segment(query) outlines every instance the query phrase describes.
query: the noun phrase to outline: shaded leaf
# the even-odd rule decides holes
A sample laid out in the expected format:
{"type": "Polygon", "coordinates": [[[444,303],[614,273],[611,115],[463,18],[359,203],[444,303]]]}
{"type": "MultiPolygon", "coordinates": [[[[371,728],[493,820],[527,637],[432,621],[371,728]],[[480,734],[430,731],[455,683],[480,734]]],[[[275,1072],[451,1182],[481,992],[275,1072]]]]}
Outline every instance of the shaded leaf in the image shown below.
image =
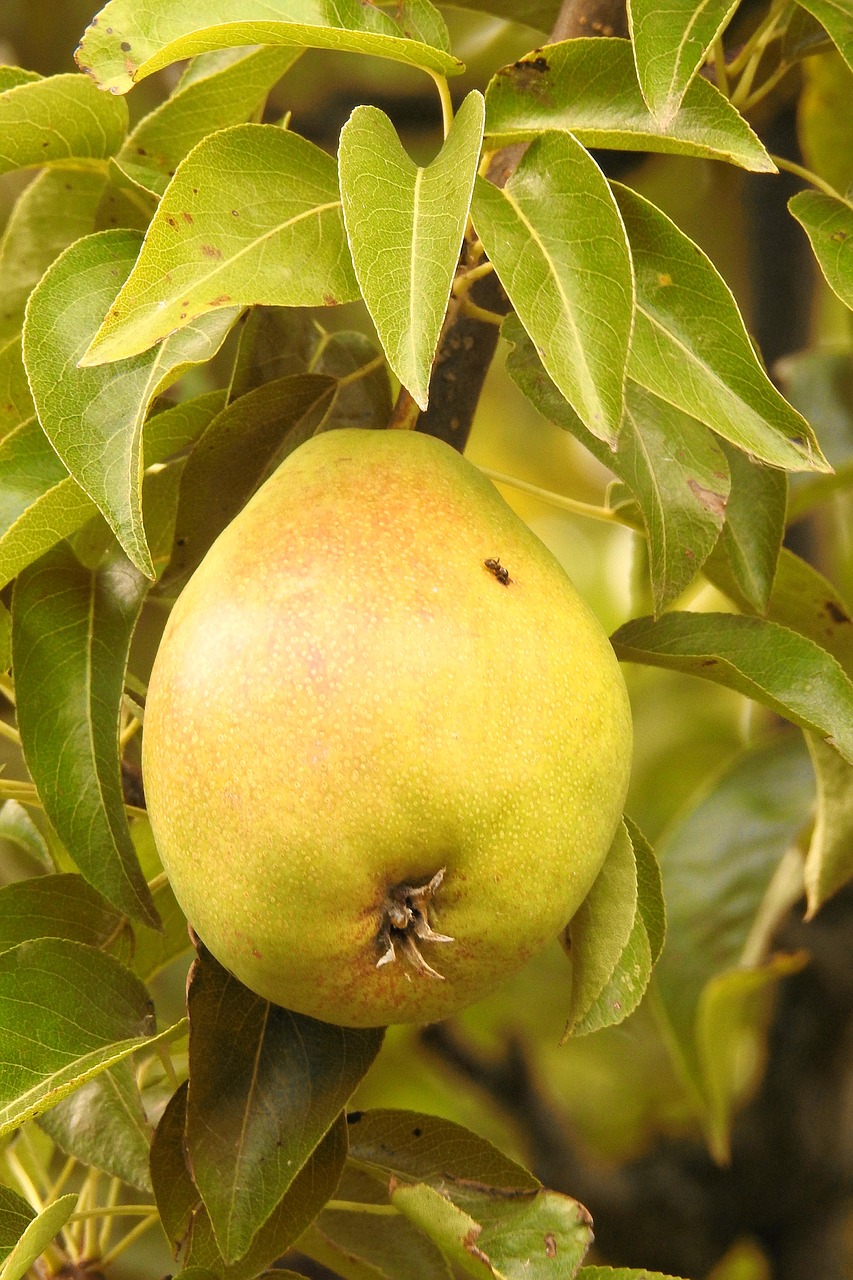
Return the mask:
{"type": "MultiPolygon", "coordinates": [[[[16,336],[0,345],[0,443],[16,427],[33,416],[34,408],[24,367],[20,341],[16,336]]],[[[1,476],[4,469],[0,469],[1,476]]]]}
{"type": "Polygon", "coordinates": [[[791,470],[828,470],[809,425],[779,394],[759,363],[730,290],[706,256],[659,209],[631,190],[614,182],[613,187],[627,230],[636,273],[637,307],[628,374],[667,401],[700,420],[744,451],[773,465],[791,470]]]}
{"type": "Polygon", "coordinates": [[[213,50],[194,59],[169,97],[141,120],[133,129],[114,159],[134,181],[159,196],[163,195],[179,164],[194,146],[211,133],[249,120],[263,104],[271,88],[300,56],[301,51],[294,48],[269,47],[251,48],[213,50]]]}
{"type": "Polygon", "coordinates": [[[0,672],[7,673],[11,664],[11,617],[5,605],[0,602],[0,672]]]}
{"type": "Polygon", "coordinates": [[[317,375],[331,376],[339,380],[332,406],[318,429],[322,431],[345,428],[385,428],[391,417],[393,402],[388,366],[383,359],[377,360],[378,352],[371,340],[357,331],[342,331],[325,335],[311,363],[311,371],[317,375]]]}
{"type": "Polygon", "coordinates": [[[0,1030],[5,1053],[0,1066],[0,1133],[5,1133],[46,1110],[90,1078],[141,1047],[174,1035],[174,1028],[156,1037],[151,997],[136,977],[110,956],[79,943],[61,939],[37,939],[0,954],[0,1030]]]}
{"type": "Polygon", "coordinates": [[[665,667],[703,677],[734,689],[758,701],[797,724],[821,734],[845,759],[853,761],[853,685],[835,659],[811,640],[776,623],[762,619],[728,614],[671,612],[658,619],[640,618],[621,626],[611,640],[620,659],[665,667]]]}
{"type": "Polygon", "coordinates": [[[27,298],[51,263],[73,242],[94,230],[96,214],[106,186],[106,175],[99,172],[63,168],[44,171],[31,182],[18,198],[0,240],[0,341],[19,332],[22,326],[27,298]]]}
{"type": "Polygon", "coordinates": [[[788,487],[786,473],[751,462],[747,456],[724,441],[722,445],[731,475],[731,489],[726,507],[726,516],[720,539],[720,551],[725,555],[740,592],[755,612],[763,613],[767,607],[776,573],[778,559],[784,535],[788,487]]]}
{"type": "Polygon", "coordinates": [[[228,394],[229,403],[266,382],[309,371],[312,359],[322,335],[309,310],[299,308],[255,306],[241,317],[241,331],[228,394]]]}
{"type": "Polygon", "coordinates": [[[700,4],[686,6],[677,0],[628,0],[628,14],[638,74],[644,97],[655,116],[665,125],[678,113],[685,92],[704,61],[706,54],[737,7],[738,0],[703,0],[700,4]]]}
{"type": "Polygon", "coordinates": [[[816,18],[828,33],[849,67],[853,68],[853,15],[846,0],[798,0],[799,4],[816,18]]]}
{"type": "Polygon", "coordinates": [[[551,29],[560,7],[559,0],[454,0],[454,7],[483,12],[511,19],[516,22],[525,24],[545,32],[551,29]]]}
{"type": "Polygon", "coordinates": [[[190,455],[183,471],[175,527],[175,541],[170,563],[162,582],[171,590],[181,586],[193,572],[221,530],[225,528],[286,455],[314,433],[331,406],[336,386],[332,378],[305,374],[266,383],[234,401],[212,419],[190,455]]]}
{"type": "Polygon", "coordinates": [[[478,177],[472,210],[475,227],[513,305],[551,378],[593,435],[612,443],[617,436],[624,405],[624,373],[632,325],[633,289],[631,262],[622,222],[603,175],[587,152],[568,134],[546,134],[533,142],[503,190],[478,177]]]}
{"type": "Polygon", "coordinates": [[[636,75],[631,42],[623,39],[595,37],[574,39],[545,47],[500,70],[487,87],[486,99],[486,132],[494,146],[531,139],[548,130],[570,131],[584,146],[702,156],[728,161],[757,172],[775,172],[775,165],[751,128],[723,94],[701,76],[690,83],[678,114],[664,126],[652,114],[643,99],[636,75]]]}
{"type": "Polygon", "coordinates": [[[814,253],[826,281],[839,298],[849,307],[853,309],[853,207],[846,201],[819,191],[803,191],[792,197],[788,204],[790,211],[807,233],[814,253]]]}
{"type": "Polygon", "coordinates": [[[6,1258],[35,1215],[35,1210],[19,1195],[8,1187],[0,1185],[0,1263],[6,1258]]]}
{"type": "Polygon", "coordinates": [[[430,376],[466,226],[483,134],[484,106],[482,95],[472,90],[460,107],[439,153],[429,165],[420,168],[408,157],[388,116],[374,106],[357,107],[340,134],[339,169],[344,218],[356,277],[392,369],[422,409],[427,407],[430,376]]]}
{"type": "MultiPolygon", "coordinates": [[[[121,915],[77,873],[50,874],[12,883],[0,889],[0,952],[25,941],[48,937],[69,939],[94,947],[101,947],[116,934],[122,920],[121,915]]],[[[16,802],[7,801],[4,810],[16,802]]]]}
{"type": "Polygon", "coordinates": [[[664,402],[629,379],[626,390],[626,411],[613,452],[589,433],[547,375],[517,317],[509,315],[502,326],[502,335],[514,348],[507,359],[507,370],[520,389],[545,417],[568,430],[629,487],[636,498],[649,539],[649,561],[655,605],[659,611],[679,595],[695,575],[716,542],[724,516],[728,492],[728,469],[725,455],[708,429],[692,418],[664,402]]]}
{"type": "Polygon", "coordinates": [[[327,1133],[379,1050],[384,1031],[340,1028],[287,1011],[252,994],[203,951],[195,965],[188,989],[190,1077],[186,1127],[187,1154],[192,1174],[210,1216],[221,1255],[229,1263],[244,1255],[258,1229],[266,1222],[321,1139],[327,1133]]]}
{"type": "Polygon", "coordinates": [[[442,47],[436,48],[408,38],[403,24],[373,4],[346,3],[343,7],[323,0],[303,0],[295,7],[299,20],[294,20],[294,5],[288,0],[217,0],[186,0],[178,7],[169,0],[153,0],[144,11],[131,0],[111,0],[84,34],[77,56],[78,65],[113,93],[126,93],[134,82],[175,61],[226,46],[282,45],[334,49],[388,58],[448,75],[460,72],[463,66],[447,51],[444,24],[437,24],[434,30],[443,32],[442,47]]]}
{"type": "Polygon", "coordinates": [[[23,1280],[23,1278],[68,1220],[75,1208],[78,1198],[76,1194],[68,1194],[51,1203],[33,1218],[11,1251],[2,1269],[3,1280],[23,1280]]]}
{"type": "Polygon", "coordinates": [[[817,782],[817,809],[815,823],[806,859],[804,873],[808,909],[807,918],[813,917],[825,901],[853,877],[853,768],[834,751],[814,735],[806,735],[817,782]]]}
{"type": "Polygon", "coordinates": [[[125,818],[118,754],[119,719],[129,644],[147,585],[139,572],[118,552],[96,571],[85,569],[66,546],[59,546],[20,575],[13,598],[13,662],[18,698],[18,723],[26,762],[49,820],[85,878],[115,907],[134,918],[158,924],[150,893],[138,865],[125,818]]]}
{"type": "Polygon", "coordinates": [[[604,1266],[581,1267],[576,1274],[577,1280],[680,1280],[680,1278],[649,1271],[645,1269],[621,1268],[612,1268],[604,1266]]]}
{"type": "Polygon", "coordinates": [[[178,167],[153,219],[135,266],[80,361],[85,367],[135,356],[208,312],[259,303],[287,306],[332,305],[359,297],[345,236],[335,162],[323,150],[299,136],[271,125],[247,124],[225,129],[205,138],[178,167]]]}
{"type": "Polygon", "coordinates": [[[797,105],[797,133],[805,164],[838,192],[845,194],[853,181],[853,71],[837,53],[826,56],[808,57],[800,64],[802,83],[797,105]]]}
{"type": "Polygon", "coordinates": [[[41,425],[69,472],[97,505],[134,563],[146,576],[155,576],[145,535],[141,504],[143,460],[142,433],[144,419],[153,398],[191,366],[209,359],[220,346],[237,315],[233,308],[200,318],[157,351],[104,368],[80,368],[77,363],[140,249],[138,233],[119,230],[94,234],[74,244],[52,265],[30,298],[24,332],[24,354],[41,425]]]}
{"type": "Polygon", "coordinates": [[[595,1001],[571,1030],[571,1035],[578,1036],[588,1034],[620,1023],[638,1007],[647,988],[653,964],[650,943],[642,914],[638,911],[635,916],[627,942],[607,982],[595,1001]]]}
{"type": "Polygon", "coordinates": [[[666,909],[660,867],[654,852],[636,824],[626,814],[624,821],[633,845],[637,871],[638,907],[648,937],[652,966],[656,964],[662,952],[666,935],[666,909]]]}
{"type": "Polygon", "coordinates": [[[89,1165],[144,1191],[151,1191],[148,1163],[152,1131],[145,1114],[132,1068],[128,1060],[123,1060],[89,1080],[50,1110],[39,1117],[39,1124],[64,1152],[89,1165]]]}
{"type": "Polygon", "coordinates": [[[90,79],[76,74],[64,74],[22,83],[0,94],[0,174],[20,168],[61,163],[73,159],[78,164],[105,160],[119,148],[126,132],[128,118],[126,102],[100,92],[90,79]]]}
{"type": "MultiPolygon", "coordinates": [[[[9,799],[0,808],[0,839],[12,843],[29,855],[42,869],[50,872],[54,870],[53,860],[44,837],[24,807],[15,800],[9,799]]],[[[8,613],[5,608],[0,616],[8,619],[8,613]]],[[[17,913],[16,907],[9,914],[14,917],[17,913]]],[[[2,900],[2,891],[0,891],[0,903],[2,900]]]]}

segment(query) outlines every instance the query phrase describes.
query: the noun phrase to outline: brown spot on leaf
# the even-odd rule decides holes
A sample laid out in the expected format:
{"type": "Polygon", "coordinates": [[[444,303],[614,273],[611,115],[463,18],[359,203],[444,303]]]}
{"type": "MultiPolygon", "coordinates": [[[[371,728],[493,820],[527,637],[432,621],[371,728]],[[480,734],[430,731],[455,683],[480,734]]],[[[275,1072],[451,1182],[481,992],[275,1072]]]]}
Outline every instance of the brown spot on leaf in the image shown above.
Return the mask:
{"type": "Polygon", "coordinates": [[[688,486],[701,504],[713,515],[721,519],[725,514],[727,500],[726,496],[701,485],[691,477],[688,481],[688,486]]]}
{"type": "Polygon", "coordinates": [[[848,233],[841,229],[839,229],[831,234],[830,239],[836,242],[843,243],[848,237],[848,233]]]}
{"type": "Polygon", "coordinates": [[[355,1124],[359,1123],[363,1116],[363,1111],[353,1111],[346,1114],[346,1119],[348,1124],[355,1124]]]}
{"type": "Polygon", "coordinates": [[[490,1266],[490,1260],[487,1254],[485,1253],[477,1246],[476,1241],[481,1231],[481,1227],[478,1223],[466,1234],[462,1241],[463,1246],[467,1252],[473,1257],[490,1266]]]}
{"type": "Polygon", "coordinates": [[[334,296],[330,294],[325,294],[323,298],[324,305],[329,306],[338,306],[338,301],[334,296]]]}
{"type": "Polygon", "coordinates": [[[556,1257],[557,1251],[557,1244],[555,1236],[552,1232],[547,1232],[544,1237],[546,1257],[551,1258],[556,1257]]]}
{"type": "Polygon", "coordinates": [[[210,299],[207,305],[211,307],[217,307],[226,305],[232,302],[233,300],[231,295],[223,294],[210,299]]]}
{"type": "Polygon", "coordinates": [[[847,613],[832,600],[827,600],[824,605],[825,612],[831,617],[834,622],[840,625],[845,624],[851,624],[853,621],[847,613]]]}
{"type": "Polygon", "coordinates": [[[672,283],[672,278],[670,274],[662,272],[658,274],[657,278],[659,286],[664,287],[670,286],[672,283]]]}
{"type": "Polygon", "coordinates": [[[542,74],[550,70],[548,61],[538,50],[534,50],[533,55],[516,61],[513,65],[515,70],[526,71],[531,71],[542,74]]]}
{"type": "Polygon", "coordinates": [[[184,221],[188,224],[193,224],[194,220],[193,216],[187,211],[182,211],[181,216],[184,221]]]}
{"type": "Polygon", "coordinates": [[[704,668],[710,668],[714,667],[719,664],[717,658],[708,658],[703,660],[700,665],[704,668]]]}
{"type": "Polygon", "coordinates": [[[168,215],[165,220],[169,226],[176,229],[178,224],[175,218],[170,215],[168,215]]]}
{"type": "Polygon", "coordinates": [[[215,246],[206,244],[199,245],[202,257],[213,260],[222,260],[223,254],[221,250],[215,246]]]}
{"type": "Polygon", "coordinates": [[[146,149],[141,147],[136,147],[136,151],[138,155],[144,157],[148,154],[146,149]]]}

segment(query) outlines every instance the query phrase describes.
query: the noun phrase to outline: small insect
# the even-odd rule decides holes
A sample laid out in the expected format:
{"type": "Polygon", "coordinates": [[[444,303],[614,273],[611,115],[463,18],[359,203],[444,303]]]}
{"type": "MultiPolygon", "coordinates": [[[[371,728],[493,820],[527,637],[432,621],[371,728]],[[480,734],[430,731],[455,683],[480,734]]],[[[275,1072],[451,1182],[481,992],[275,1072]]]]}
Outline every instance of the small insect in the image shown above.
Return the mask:
{"type": "Polygon", "coordinates": [[[501,563],[499,559],[493,558],[489,558],[484,561],[485,566],[495,577],[502,585],[507,586],[512,582],[507,569],[501,563]]]}

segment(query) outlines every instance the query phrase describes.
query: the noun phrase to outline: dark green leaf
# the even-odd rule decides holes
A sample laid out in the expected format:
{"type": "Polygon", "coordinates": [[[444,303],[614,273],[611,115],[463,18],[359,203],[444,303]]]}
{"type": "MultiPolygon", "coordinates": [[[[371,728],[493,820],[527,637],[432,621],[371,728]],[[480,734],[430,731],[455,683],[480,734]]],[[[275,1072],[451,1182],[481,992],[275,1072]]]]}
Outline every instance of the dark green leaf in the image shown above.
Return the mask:
{"type": "Polygon", "coordinates": [[[227,0],[186,0],[177,7],[171,0],[154,0],[143,10],[132,0],[110,0],[84,35],[77,57],[78,65],[113,93],[126,93],[134,82],[175,61],[226,46],[280,45],[335,49],[387,58],[447,75],[464,69],[446,49],[446,31],[440,23],[436,29],[443,32],[442,47],[436,48],[408,38],[403,24],[373,4],[346,3],[342,6],[323,0],[303,0],[296,8],[298,19],[294,20],[294,5],[287,0],[244,0],[236,7],[227,0]]]}
{"type": "Polygon", "coordinates": [[[683,154],[725,160],[756,172],[775,172],[775,165],[745,120],[718,90],[702,77],[689,85],[678,115],[664,126],[656,119],[644,102],[637,79],[631,43],[618,38],[576,38],[540,49],[497,73],[490,83],[486,95],[486,131],[493,146],[528,140],[543,132],[555,130],[571,132],[584,146],[683,154]]]}
{"type": "Polygon", "coordinates": [[[604,1266],[592,1266],[581,1268],[576,1274],[576,1280],[682,1280],[680,1278],[649,1271],[645,1269],[621,1268],[612,1268],[604,1266]]]}
{"type": "MultiPolygon", "coordinates": [[[[25,941],[48,937],[64,938],[96,947],[102,947],[119,929],[123,917],[79,875],[71,873],[50,874],[12,883],[0,889],[0,952],[25,941]]],[[[15,802],[8,801],[3,810],[15,802]]]]}
{"type": "Polygon", "coordinates": [[[5,1052],[0,1067],[0,1133],[5,1133],[50,1107],[94,1075],[156,1039],[152,999],[139,980],[113,958],[83,944],[61,939],[38,939],[0,954],[0,1033],[5,1052]]]}
{"type": "Polygon", "coordinates": [[[77,483],[96,503],[136,566],[152,578],[154,571],[146,541],[141,507],[143,422],[153,398],[192,365],[207,360],[215,353],[237,316],[233,308],[199,319],[155,352],[103,368],[80,368],[77,364],[138,253],[141,239],[137,233],[119,230],[95,234],[75,243],[54,263],[30,298],[24,334],[25,359],[42,427],[77,483]]]}
{"type": "Polygon", "coordinates": [[[221,1254],[229,1264],[246,1253],[254,1234],[266,1222],[320,1140],[327,1133],[380,1048],[383,1031],[340,1028],[283,1010],[252,994],[204,952],[194,967],[188,991],[190,1030],[190,1079],[186,1130],[187,1152],[193,1176],[211,1219],[221,1254]]]}
{"type": "Polygon", "coordinates": [[[7,1258],[2,1270],[3,1280],[22,1280],[36,1261],[52,1241],[68,1220],[75,1208],[78,1198],[76,1194],[68,1194],[54,1201],[41,1211],[28,1225],[7,1258]]]}
{"type": "Polygon", "coordinates": [[[179,164],[194,146],[210,133],[251,119],[264,102],[270,89],[298,58],[301,51],[294,48],[269,47],[253,48],[219,49],[192,60],[172,94],[134,127],[116,157],[117,163],[139,184],[161,197],[179,164]]]}
{"type": "Polygon", "coordinates": [[[8,610],[5,605],[0,602],[0,673],[5,674],[9,670],[11,663],[11,618],[8,610]]]}
{"type": "Polygon", "coordinates": [[[156,926],[157,918],[147,885],[139,869],[125,817],[118,756],[118,730],[125,669],[131,637],[147,585],[141,574],[118,552],[96,572],[83,568],[66,546],[59,546],[20,575],[13,598],[13,663],[18,699],[18,722],[27,765],[52,825],[86,879],[122,912],[156,926]]]}
{"type": "Polygon", "coordinates": [[[815,915],[824,902],[853,877],[853,768],[815,735],[806,735],[817,782],[817,814],[804,869],[809,918],[815,915]]]}
{"type": "Polygon", "coordinates": [[[638,618],[622,626],[611,638],[619,658],[678,670],[721,683],[755,699],[804,728],[811,729],[827,739],[844,758],[853,762],[853,684],[833,657],[809,639],[778,624],[762,619],[728,614],[671,612],[658,619],[638,618]]]}
{"type": "Polygon", "coordinates": [[[737,6],[737,0],[708,0],[698,5],[685,6],[676,0],[628,0],[628,11],[638,73],[644,96],[655,116],[665,125],[678,113],[685,92],[704,61],[707,52],[737,6]]]}
{"type": "Polygon", "coordinates": [[[323,335],[309,310],[297,308],[255,306],[242,317],[239,343],[227,400],[232,401],[267,382],[301,373],[309,372],[312,358],[323,335]]]}
{"type": "Polygon", "coordinates": [[[800,4],[820,22],[830,36],[849,67],[853,68],[853,15],[846,0],[797,0],[800,4]]]}
{"type": "Polygon", "coordinates": [[[649,941],[652,965],[656,964],[662,952],[666,935],[666,909],[660,867],[654,852],[637,826],[631,819],[625,816],[624,820],[633,845],[636,863],[638,888],[638,907],[649,941]]]}
{"type": "Polygon", "coordinates": [[[339,151],[340,185],[346,229],[358,283],[392,369],[422,409],[427,407],[430,376],[466,226],[483,136],[484,106],[482,95],[473,90],[461,105],[439,154],[428,166],[418,167],[406,153],[389,118],[376,107],[358,106],[341,132],[339,151]]]}
{"type": "Polygon", "coordinates": [[[472,207],[475,227],[510,299],[552,379],[593,435],[614,443],[623,414],[625,370],[632,324],[633,286],[631,263],[621,219],[602,174],[588,153],[568,134],[552,133],[535,140],[502,190],[478,178],[472,207]]]}
{"type": "Polygon", "coordinates": [[[35,1211],[22,1197],[6,1186],[0,1186],[0,1264],[6,1258],[35,1215],[35,1211]]]}
{"type": "Polygon", "coordinates": [[[817,261],[829,286],[848,307],[853,308],[853,207],[846,201],[819,191],[802,191],[790,199],[788,208],[803,227],[808,236],[817,261]]]}
{"type": "Polygon", "coordinates": [[[131,1065],[125,1059],[91,1079],[39,1118],[39,1124],[62,1150],[89,1165],[144,1191],[151,1191],[148,1163],[152,1131],[145,1114],[131,1065]]]}
{"type": "Polygon", "coordinates": [[[707,257],[658,208],[624,186],[613,184],[630,242],[636,276],[637,306],[628,374],[650,390],[695,417],[746,452],[777,467],[793,470],[829,470],[809,426],[776,390],[759,363],[732,294],[707,257]]]}
{"type": "Polygon", "coordinates": [[[42,869],[50,872],[54,871],[54,863],[44,837],[24,807],[15,800],[9,799],[0,808],[0,841],[7,841],[15,845],[31,857],[42,869]]]}
{"type": "MultiPolygon", "coordinates": [[[[20,340],[16,337],[0,345],[0,443],[16,427],[34,416],[34,408],[22,356],[20,340]]],[[[1,468],[0,474],[5,473],[5,468],[1,468]]]]}
{"type": "Polygon", "coordinates": [[[347,245],[334,160],[313,143],[273,125],[244,124],[209,135],[183,160],[161,201],[136,264],[80,362],[86,366],[132,357],[212,310],[259,303],[290,306],[333,305],[359,296],[347,245]]]}
{"type": "Polygon", "coordinates": [[[720,542],[720,551],[724,553],[740,592],[755,612],[762,613],[766,610],[772,589],[784,533],[788,485],[785,473],[753,462],[740,451],[722,441],[731,476],[731,485],[720,542]]]}
{"type": "Polygon", "coordinates": [[[356,331],[325,334],[311,363],[311,370],[314,374],[330,376],[339,380],[333,403],[319,430],[347,428],[381,428],[387,426],[391,416],[393,404],[388,367],[383,358],[377,362],[378,350],[366,336],[356,331]]]}
{"type": "Polygon", "coordinates": [[[127,104],[113,96],[100,93],[90,78],[74,74],[66,74],[23,83],[0,94],[0,174],[20,168],[61,163],[73,159],[78,166],[104,160],[118,149],[127,131],[127,104]]]}

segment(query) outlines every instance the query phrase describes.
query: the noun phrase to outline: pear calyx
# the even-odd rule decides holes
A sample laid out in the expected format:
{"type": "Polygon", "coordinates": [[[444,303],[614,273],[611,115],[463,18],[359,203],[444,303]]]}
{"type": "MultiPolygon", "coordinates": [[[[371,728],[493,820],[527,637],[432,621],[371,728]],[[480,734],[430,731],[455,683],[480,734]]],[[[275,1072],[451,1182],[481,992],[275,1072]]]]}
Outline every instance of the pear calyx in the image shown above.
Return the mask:
{"type": "Polygon", "coordinates": [[[444,977],[428,964],[420,952],[418,941],[450,943],[454,938],[434,932],[429,923],[428,910],[430,901],[443,881],[446,868],[442,868],[423,886],[414,886],[402,883],[388,889],[382,908],[382,922],[377,937],[377,943],[382,953],[376,963],[377,969],[396,960],[396,946],[400,947],[403,957],[417,973],[444,981],[444,977]]]}

